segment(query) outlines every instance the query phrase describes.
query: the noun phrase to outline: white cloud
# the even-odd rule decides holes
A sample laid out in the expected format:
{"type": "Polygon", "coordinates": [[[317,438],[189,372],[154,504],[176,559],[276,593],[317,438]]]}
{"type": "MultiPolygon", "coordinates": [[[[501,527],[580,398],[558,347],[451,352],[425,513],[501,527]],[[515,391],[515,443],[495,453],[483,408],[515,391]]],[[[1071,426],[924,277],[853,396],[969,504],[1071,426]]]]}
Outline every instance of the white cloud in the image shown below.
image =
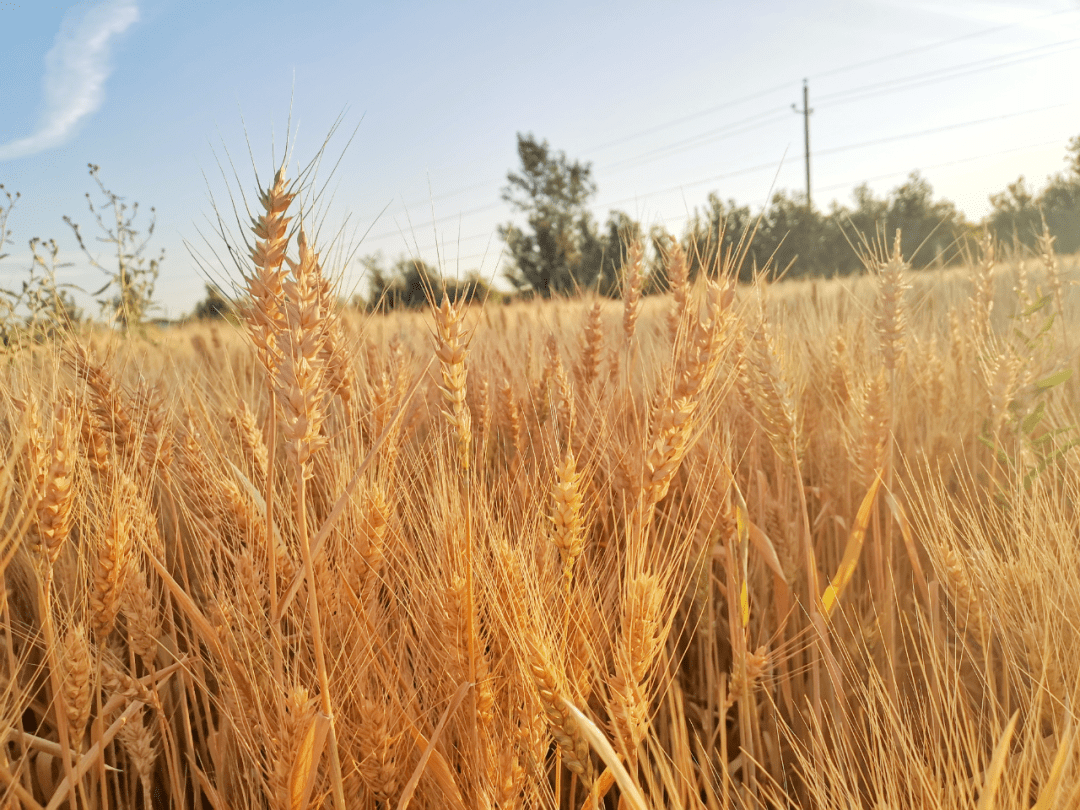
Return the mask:
{"type": "Polygon", "coordinates": [[[80,122],[99,108],[105,98],[105,83],[111,71],[109,56],[113,41],[138,19],[138,9],[135,0],[108,0],[89,6],[76,7],[66,14],[52,47],[45,57],[44,94],[44,113],[34,134],[0,145],[0,161],[29,156],[61,145],[72,135],[80,122]]]}

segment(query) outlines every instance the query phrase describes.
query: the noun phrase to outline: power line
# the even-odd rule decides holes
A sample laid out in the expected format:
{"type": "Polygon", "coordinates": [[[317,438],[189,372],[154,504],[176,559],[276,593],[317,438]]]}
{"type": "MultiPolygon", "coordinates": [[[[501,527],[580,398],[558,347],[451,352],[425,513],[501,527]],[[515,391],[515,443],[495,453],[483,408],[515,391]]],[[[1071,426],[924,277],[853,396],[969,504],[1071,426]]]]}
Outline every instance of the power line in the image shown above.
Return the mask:
{"type": "MultiPolygon", "coordinates": [[[[603,171],[616,171],[661,157],[667,156],[668,152],[674,153],[741,134],[756,128],[774,123],[787,117],[789,113],[785,110],[780,112],[772,111],[747,118],[687,140],[695,141],[688,146],[686,141],[656,151],[664,153],[655,155],[648,153],[603,167],[603,171]],[[766,114],[769,119],[751,123],[766,114]]],[[[492,203],[453,214],[449,214],[426,222],[427,225],[450,221],[466,216],[500,207],[503,203],[492,203]]],[[[374,241],[398,235],[399,231],[385,231],[379,234],[368,236],[369,240],[374,241]]],[[[444,193],[443,198],[452,195],[444,193]]]]}
{"type": "MultiPolygon", "coordinates": [[[[845,65],[808,76],[815,79],[839,74],[870,65],[943,47],[958,42],[1000,32],[1024,24],[1066,14],[1075,13],[1080,9],[1066,9],[1048,13],[1023,21],[985,29],[932,43],[845,65]]],[[[584,150],[586,152],[597,151],[635,139],[748,102],[789,88],[795,80],[791,80],[715,105],[704,110],[674,119],[600,144],[584,150]]]]}
{"type": "MultiPolygon", "coordinates": [[[[712,143],[750,131],[786,118],[786,111],[770,110],[762,113],[758,113],[677,142],[603,166],[603,170],[608,172],[632,167],[665,156],[712,143]]],[[[403,203],[406,207],[423,205],[433,201],[450,198],[471,191],[489,187],[489,183],[485,182],[465,187],[411,203],[403,203]]]]}
{"type": "Polygon", "coordinates": [[[848,101],[859,100],[870,95],[879,95],[883,92],[895,92],[942,81],[945,81],[993,69],[1010,66],[1074,50],[1080,46],[1080,39],[1071,38],[1046,45],[1022,50],[913,75],[869,84],[827,94],[820,97],[819,103],[832,105],[848,101]]]}
{"type": "MultiPolygon", "coordinates": [[[[1008,66],[1061,53],[1080,48],[1080,40],[1072,39],[1021,51],[892,80],[863,85],[819,97],[818,105],[829,106],[861,99],[871,95],[877,96],[960,77],[984,70],[1008,66]],[[1053,52],[1035,53],[1051,47],[1057,47],[1053,52]],[[1012,57],[1033,54],[1022,58],[1012,57]]],[[[601,167],[606,172],[639,166],[651,161],[717,142],[786,119],[786,111],[781,113],[764,112],[657,149],[601,167]]]]}
{"type": "Polygon", "coordinates": [[[788,114],[787,110],[772,110],[683,140],[667,146],[658,148],[633,157],[623,159],[602,167],[605,172],[611,172],[638,166],[651,161],[734,137],[787,119],[788,114]]]}
{"type": "Polygon", "coordinates": [[[584,152],[595,152],[617,145],[693,120],[713,114],[722,110],[743,104],[786,89],[790,86],[790,82],[785,82],[769,88],[718,104],[701,111],[668,121],[634,133],[611,140],[584,150],[584,152]]]}
{"type": "MultiPolygon", "coordinates": [[[[594,213],[605,208],[612,209],[620,205],[660,194],[766,170],[776,170],[776,162],[769,162],[714,176],[692,183],[678,185],[631,197],[596,205],[592,207],[594,213]]],[[[921,167],[923,170],[947,167],[1057,143],[1057,139],[1024,146],[921,167]]],[[[483,252],[455,258],[459,262],[464,262],[492,258],[492,252],[483,252]]],[[[482,233],[455,239],[454,243],[465,243],[481,239],[492,240],[492,233],[482,233]]],[[[894,172],[862,180],[861,182],[871,182],[894,177],[903,176],[906,172],[894,172]]],[[[428,252],[437,248],[442,249],[446,243],[428,244],[415,246],[419,253],[428,252]]],[[[694,215],[690,214],[664,221],[665,226],[689,220],[694,215]]],[[[828,185],[818,190],[822,192],[853,185],[849,182],[828,185]]],[[[838,148],[840,150],[859,148],[875,142],[867,142],[838,148]]],[[[926,130],[899,137],[912,137],[927,134],[926,130]]],[[[500,258],[506,249],[500,248],[496,256],[500,258]]]]}
{"type": "MultiPolygon", "coordinates": [[[[879,139],[870,140],[817,151],[815,155],[830,155],[861,148],[923,136],[1035,113],[1072,105],[1068,104],[1060,104],[1018,112],[960,122],[944,126],[911,132],[879,139]]],[[[636,195],[609,203],[603,206],[609,208],[629,202],[681,189],[693,187],[769,169],[777,170],[777,161],[771,161],[740,169],[714,175],[688,183],[682,183],[654,191],[636,195]]]]}
{"type": "MultiPolygon", "coordinates": [[[[984,70],[1005,67],[1066,52],[1080,47],[1080,39],[1067,39],[1049,44],[901,78],[859,86],[821,96],[819,103],[831,105],[860,100],[872,94],[878,95],[956,78],[984,70]]],[[[782,120],[778,113],[768,111],[753,115],[666,146],[602,167],[605,172],[617,171],[726,139],[782,120]]],[[[860,148],[1046,110],[1054,106],[966,122],[817,151],[818,155],[829,155],[860,148]]],[[[786,83],[712,107],[600,145],[593,150],[602,149],[737,105],[790,86],[786,83]]],[[[842,67],[814,75],[818,77],[837,74],[858,67],[1015,27],[1018,23],[995,27],[842,67]]],[[[722,173],[700,180],[634,196],[611,204],[617,205],[677,189],[696,186],[776,167],[775,161],[730,172],[722,173]]],[[[496,209],[503,203],[495,202],[434,219],[425,224],[433,225],[496,209]]],[[[489,183],[478,183],[428,198],[425,202],[456,197],[464,193],[489,187],[489,183]]],[[[402,233],[400,229],[370,236],[367,241],[377,242],[402,233]]],[[[1033,18],[1038,20],[1076,11],[1069,9],[1033,18]]]]}
{"type": "MultiPolygon", "coordinates": [[[[1068,39],[1057,42],[900,78],[863,85],[821,96],[818,103],[827,106],[860,100],[870,95],[881,95],[882,91],[894,92],[961,77],[986,69],[1005,67],[1070,51],[1080,46],[1080,40],[1068,39]]],[[[746,132],[773,122],[768,120],[749,126],[753,122],[774,114],[764,111],[670,145],[619,161],[605,168],[609,171],[636,166],[667,156],[710,144],[741,133],[733,130],[746,123],[746,132]]],[[[811,75],[810,79],[835,75],[863,67],[1007,30],[1028,23],[1076,12],[1080,9],[1066,9],[1045,14],[1020,22],[997,26],[850,64],[811,75]]],[[[789,88],[792,82],[784,82],[642,130],[581,150],[586,153],[599,151],[752,101],[789,88]]],[[[415,206],[438,200],[449,199],[471,191],[487,188],[489,183],[477,183],[411,203],[415,206]]]]}
{"type": "MultiPolygon", "coordinates": [[[[1070,105],[1065,103],[979,119],[971,120],[894,136],[835,147],[815,151],[814,155],[821,156],[836,154],[855,149],[903,140],[1031,114],[1064,107],[1070,105]]],[[[775,169],[777,165],[776,160],[729,172],[722,173],[688,184],[679,184],[656,191],[646,192],[614,202],[602,207],[610,207],[682,188],[691,187],[718,180],[736,177],[770,168],[775,169]]],[[[501,207],[503,202],[495,202],[463,211],[438,217],[425,221],[425,227],[461,219],[468,216],[493,210],[501,207]]],[[[402,234],[401,228],[369,236],[367,241],[375,242],[402,234]]]]}
{"type": "MultiPolygon", "coordinates": [[[[963,158],[919,167],[921,171],[945,168],[1012,153],[1020,152],[1052,145],[1059,143],[1059,139],[1052,139],[1022,146],[963,158]]],[[[861,179],[857,183],[868,183],[909,175],[910,171],[898,171],[861,179]]],[[[819,191],[828,191],[855,185],[857,182],[841,182],[822,187],[819,191]]]]}
{"type": "MultiPolygon", "coordinates": [[[[1019,51],[890,80],[863,85],[821,96],[817,104],[827,107],[923,86],[966,76],[986,70],[1003,68],[1071,51],[1080,48],[1080,40],[1074,38],[1019,51]]],[[[603,171],[612,172],[640,166],[653,161],[728,139],[783,120],[786,114],[770,111],[765,111],[662,147],[600,167],[603,171]]],[[[422,202],[451,198],[467,192],[489,187],[487,183],[480,183],[432,197],[422,202]]],[[[755,96],[746,96],[736,101],[712,108],[709,112],[741,102],[755,96]]],[[[648,133],[665,128],[668,124],[653,127],[648,133]]],[[[676,120],[681,121],[701,116],[696,114],[676,120]]],[[[627,136],[616,142],[627,141],[637,136],[627,136]]],[[[996,31],[1013,26],[1004,26],[987,31],[996,31]]]]}
{"type": "MultiPolygon", "coordinates": [[[[464,243],[476,241],[482,239],[489,239],[493,237],[493,233],[479,233],[466,236],[457,237],[455,236],[453,241],[456,243],[464,243]]],[[[416,231],[409,235],[415,239],[418,235],[424,238],[430,237],[431,233],[418,234],[416,231]]],[[[433,243],[426,243],[426,248],[434,247],[433,243]]],[[[430,230],[426,226],[425,231],[430,230]]],[[[364,240],[365,243],[369,240],[364,240]]]]}
{"type": "Polygon", "coordinates": [[[1004,31],[1022,24],[1041,20],[1065,14],[1074,13],[1080,9],[1064,9],[1035,17],[1025,21],[998,26],[964,34],[956,37],[881,56],[811,75],[811,78],[822,78],[840,73],[846,72],[893,59],[920,53],[962,41],[1004,31]]]}
{"type": "Polygon", "coordinates": [[[855,149],[879,145],[921,136],[960,129],[968,127],[1022,116],[1075,105],[1075,103],[1064,103],[979,119],[926,129],[895,136],[891,136],[817,151],[815,154],[819,156],[839,153],[855,149]]]}

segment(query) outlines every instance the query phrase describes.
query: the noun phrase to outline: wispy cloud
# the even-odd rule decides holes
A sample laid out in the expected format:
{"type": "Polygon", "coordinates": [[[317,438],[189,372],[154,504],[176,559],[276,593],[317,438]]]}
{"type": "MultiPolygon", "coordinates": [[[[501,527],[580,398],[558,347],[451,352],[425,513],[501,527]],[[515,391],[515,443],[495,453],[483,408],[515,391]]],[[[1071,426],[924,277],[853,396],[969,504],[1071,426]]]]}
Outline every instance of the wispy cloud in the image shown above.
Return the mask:
{"type": "Polygon", "coordinates": [[[105,98],[105,83],[111,71],[109,60],[110,50],[116,39],[138,19],[138,8],[135,0],[107,0],[90,6],[82,5],[66,13],[52,47],[46,56],[44,80],[44,110],[36,131],[30,135],[0,145],[0,161],[29,156],[63,144],[75,131],[80,122],[98,109],[105,98]]]}

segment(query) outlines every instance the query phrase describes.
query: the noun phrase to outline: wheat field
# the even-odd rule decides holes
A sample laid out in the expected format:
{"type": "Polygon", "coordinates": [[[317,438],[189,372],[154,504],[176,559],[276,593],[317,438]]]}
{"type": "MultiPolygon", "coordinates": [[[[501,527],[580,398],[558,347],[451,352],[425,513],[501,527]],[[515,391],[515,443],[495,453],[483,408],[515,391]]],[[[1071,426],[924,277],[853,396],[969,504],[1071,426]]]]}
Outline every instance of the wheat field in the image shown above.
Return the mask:
{"type": "Polygon", "coordinates": [[[337,307],[335,276],[298,226],[298,188],[278,172],[254,211],[240,320],[125,337],[101,331],[58,338],[6,356],[0,375],[0,479],[2,806],[14,808],[335,808],[574,808],[1020,809],[1080,807],[1080,751],[1075,724],[1080,670],[1080,482],[1076,454],[1075,266],[1044,239],[1041,254],[1002,260],[985,240],[968,268],[912,274],[890,241],[868,258],[869,274],[846,281],[735,285],[732,258],[691,284],[677,249],[665,257],[670,293],[643,298],[641,250],[627,256],[624,299],[530,302],[365,316],[337,307]]]}

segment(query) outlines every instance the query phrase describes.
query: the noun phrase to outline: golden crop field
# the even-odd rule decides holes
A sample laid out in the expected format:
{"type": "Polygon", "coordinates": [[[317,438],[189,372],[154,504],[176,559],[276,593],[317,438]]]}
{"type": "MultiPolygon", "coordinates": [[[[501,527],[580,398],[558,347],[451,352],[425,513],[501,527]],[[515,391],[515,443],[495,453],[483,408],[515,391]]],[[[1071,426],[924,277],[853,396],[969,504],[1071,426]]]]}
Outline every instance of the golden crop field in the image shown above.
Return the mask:
{"type": "Polygon", "coordinates": [[[1078,318],[1070,285],[1076,265],[1051,251],[1001,263],[987,240],[969,269],[911,273],[889,243],[858,280],[735,285],[726,266],[691,284],[677,251],[666,257],[671,294],[643,298],[640,250],[627,259],[624,299],[521,303],[363,317],[335,306],[334,274],[296,228],[294,190],[281,175],[262,195],[240,324],[195,325],[148,335],[82,334],[28,347],[4,358],[0,383],[0,479],[2,806],[14,808],[563,809],[721,808],[1063,810],[1080,806],[1080,758],[1076,722],[1080,652],[1080,468],[1076,454],[1078,318]]]}

